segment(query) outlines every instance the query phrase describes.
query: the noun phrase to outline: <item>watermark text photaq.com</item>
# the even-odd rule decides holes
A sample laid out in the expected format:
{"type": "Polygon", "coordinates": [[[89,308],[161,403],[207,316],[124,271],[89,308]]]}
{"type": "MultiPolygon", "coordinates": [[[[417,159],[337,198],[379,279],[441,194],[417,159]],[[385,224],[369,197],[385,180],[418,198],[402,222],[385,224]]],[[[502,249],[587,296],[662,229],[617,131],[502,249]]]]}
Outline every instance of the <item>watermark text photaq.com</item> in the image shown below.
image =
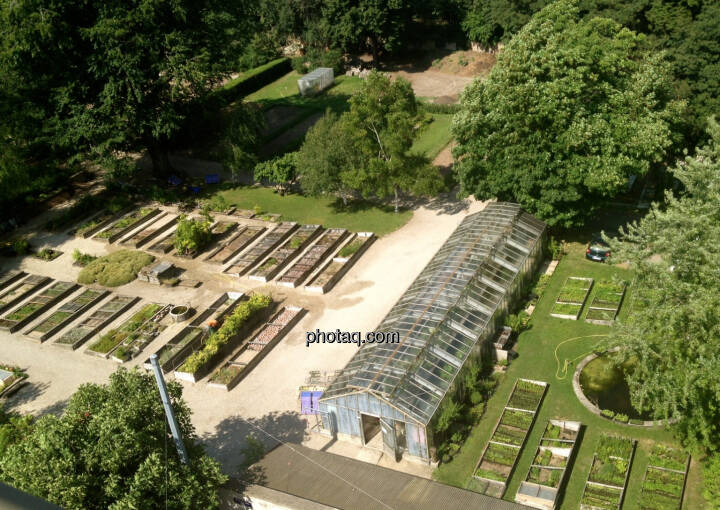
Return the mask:
{"type": "Polygon", "coordinates": [[[337,329],[334,331],[321,331],[317,329],[313,331],[306,332],[306,346],[310,346],[310,344],[331,343],[355,343],[359,348],[362,344],[383,343],[391,344],[400,342],[400,335],[398,331],[373,331],[363,334],[359,331],[350,332],[337,329]]]}

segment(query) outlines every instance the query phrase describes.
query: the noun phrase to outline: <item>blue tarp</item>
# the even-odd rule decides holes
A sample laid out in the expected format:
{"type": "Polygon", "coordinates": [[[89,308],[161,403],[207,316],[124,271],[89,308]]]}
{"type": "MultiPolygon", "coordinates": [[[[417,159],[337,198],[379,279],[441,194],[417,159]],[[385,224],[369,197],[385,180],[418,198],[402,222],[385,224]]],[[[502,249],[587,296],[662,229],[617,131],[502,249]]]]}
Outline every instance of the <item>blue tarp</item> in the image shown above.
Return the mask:
{"type": "Polygon", "coordinates": [[[216,184],[220,182],[220,178],[218,174],[206,174],[205,177],[205,183],[208,184],[216,184]]]}

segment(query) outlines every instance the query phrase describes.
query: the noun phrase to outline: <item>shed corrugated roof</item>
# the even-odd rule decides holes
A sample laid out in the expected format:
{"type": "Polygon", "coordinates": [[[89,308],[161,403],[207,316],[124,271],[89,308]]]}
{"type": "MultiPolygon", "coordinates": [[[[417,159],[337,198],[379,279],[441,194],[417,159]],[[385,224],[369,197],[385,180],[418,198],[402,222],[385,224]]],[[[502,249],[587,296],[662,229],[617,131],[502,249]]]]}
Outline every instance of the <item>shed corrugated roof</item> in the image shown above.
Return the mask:
{"type": "Polygon", "coordinates": [[[456,508],[492,510],[527,510],[526,506],[494,498],[426,479],[341,456],[296,445],[282,445],[269,452],[257,465],[261,485],[325,505],[342,509],[353,509],[434,510],[456,508]]]}
{"type": "Polygon", "coordinates": [[[382,321],[377,330],[400,332],[400,344],[364,344],[326,391],[321,400],[357,391],[372,391],[420,423],[427,424],[462,366],[544,231],[546,225],[520,209],[519,204],[493,203],[480,212],[467,216],[382,321]]]}

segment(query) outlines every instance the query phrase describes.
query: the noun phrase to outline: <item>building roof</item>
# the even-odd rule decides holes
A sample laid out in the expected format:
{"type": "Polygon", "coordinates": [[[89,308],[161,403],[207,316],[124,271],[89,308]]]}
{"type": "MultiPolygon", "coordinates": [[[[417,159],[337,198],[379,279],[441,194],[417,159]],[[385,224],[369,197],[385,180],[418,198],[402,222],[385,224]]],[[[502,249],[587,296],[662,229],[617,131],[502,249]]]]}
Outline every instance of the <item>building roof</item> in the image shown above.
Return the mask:
{"type": "Polygon", "coordinates": [[[379,325],[377,331],[395,331],[400,333],[400,344],[364,344],[326,391],[321,400],[355,392],[371,391],[422,425],[427,425],[447,391],[514,281],[545,229],[545,224],[521,210],[516,203],[491,203],[483,210],[465,218],[379,325]]]}
{"type": "Polygon", "coordinates": [[[271,451],[256,465],[259,483],[266,487],[303,498],[320,504],[342,509],[352,509],[435,510],[445,508],[474,508],[486,510],[525,510],[529,507],[491,497],[349,458],[297,445],[281,445],[271,451]]]}

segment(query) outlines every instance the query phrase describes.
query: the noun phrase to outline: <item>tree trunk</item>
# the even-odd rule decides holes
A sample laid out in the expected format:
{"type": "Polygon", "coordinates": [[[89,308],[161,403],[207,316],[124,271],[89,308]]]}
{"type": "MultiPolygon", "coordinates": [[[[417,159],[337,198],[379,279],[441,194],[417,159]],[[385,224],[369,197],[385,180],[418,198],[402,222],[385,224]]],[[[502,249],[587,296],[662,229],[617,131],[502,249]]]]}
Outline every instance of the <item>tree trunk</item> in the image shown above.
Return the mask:
{"type": "Polygon", "coordinates": [[[370,37],[370,41],[372,54],[373,58],[373,66],[376,68],[380,67],[379,66],[379,56],[378,43],[376,38],[374,37],[370,37]]]}
{"type": "Polygon", "coordinates": [[[397,213],[399,212],[399,203],[398,188],[396,187],[394,187],[394,212],[397,213]]]}
{"type": "Polygon", "coordinates": [[[153,173],[158,177],[167,177],[171,175],[173,171],[173,169],[169,159],[169,150],[166,144],[159,142],[157,142],[149,147],[149,153],[153,167],[153,173]]]}

